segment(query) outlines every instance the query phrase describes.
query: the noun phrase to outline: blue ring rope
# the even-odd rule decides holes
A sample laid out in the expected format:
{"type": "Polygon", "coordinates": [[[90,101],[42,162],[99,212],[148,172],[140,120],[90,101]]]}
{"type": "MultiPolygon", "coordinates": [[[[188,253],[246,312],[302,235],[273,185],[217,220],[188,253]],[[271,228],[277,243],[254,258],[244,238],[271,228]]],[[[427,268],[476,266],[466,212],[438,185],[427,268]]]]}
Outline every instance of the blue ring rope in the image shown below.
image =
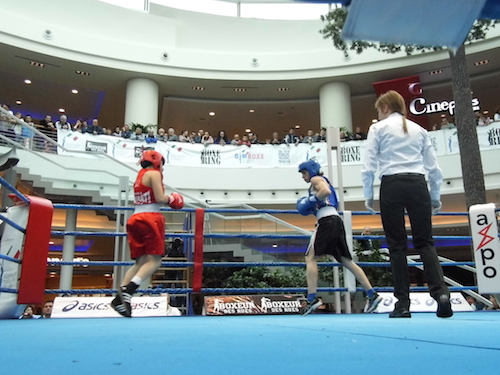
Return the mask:
{"type": "Polygon", "coordinates": [[[10,288],[8,288],[0,287],[0,293],[4,292],[7,293],[12,293],[17,294],[18,292],[18,290],[10,288]]]}
{"type": "Polygon", "coordinates": [[[25,234],[26,232],[25,228],[23,228],[16,223],[12,221],[5,216],[1,214],[0,215],[0,219],[1,219],[8,224],[19,231],[25,234]]]}
{"type": "MultiPolygon", "coordinates": [[[[203,262],[204,267],[259,267],[305,267],[306,263],[304,262],[203,262]]],[[[86,262],[76,261],[49,261],[46,263],[50,266],[70,265],[83,266],[131,266],[136,263],[132,261],[113,262],[115,261],[90,261],[86,262]]],[[[195,262],[162,262],[162,267],[183,268],[193,266],[195,262]]],[[[391,266],[390,262],[356,262],[359,266],[366,267],[389,267],[391,266]]],[[[475,266],[475,262],[470,261],[468,262],[441,262],[441,266],[475,266]]],[[[343,266],[337,262],[317,262],[318,266],[325,267],[338,267],[343,266]]],[[[423,262],[413,262],[408,264],[409,267],[415,267],[424,266],[423,262]]]]}
{"type": "MultiPolygon", "coordinates": [[[[287,288],[202,288],[200,293],[209,294],[231,294],[254,293],[264,294],[273,293],[307,293],[307,287],[289,287],[287,288]]],[[[118,291],[114,289],[46,289],[44,294],[114,294],[118,291]]],[[[192,293],[192,288],[152,288],[148,289],[138,289],[136,293],[149,294],[159,294],[163,293],[174,294],[185,294],[192,293]]],[[[347,292],[348,288],[319,287],[317,292],[347,292]]],[[[450,291],[478,290],[477,286],[471,286],[453,287],[449,287],[450,291]]],[[[395,289],[392,287],[375,287],[374,289],[379,292],[391,292],[395,289]]],[[[428,291],[428,287],[410,287],[410,292],[428,291]]],[[[363,288],[358,287],[355,291],[364,291],[363,288]]]]}
{"type": "Polygon", "coordinates": [[[0,184],[6,187],[7,188],[19,198],[23,201],[28,204],[31,202],[13,186],[3,178],[1,176],[0,178],[0,184]]]}
{"type": "Polygon", "coordinates": [[[21,264],[21,260],[15,258],[2,254],[0,254],[0,259],[11,261],[16,263],[21,264]]]}

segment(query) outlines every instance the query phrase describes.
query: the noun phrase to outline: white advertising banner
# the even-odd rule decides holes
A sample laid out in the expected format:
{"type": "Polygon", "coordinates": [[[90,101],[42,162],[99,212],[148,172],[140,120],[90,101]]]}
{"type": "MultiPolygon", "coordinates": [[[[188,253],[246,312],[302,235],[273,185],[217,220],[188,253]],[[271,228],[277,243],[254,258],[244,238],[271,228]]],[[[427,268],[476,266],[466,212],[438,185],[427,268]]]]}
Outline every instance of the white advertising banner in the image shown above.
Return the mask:
{"type": "MultiPolygon", "coordinates": [[[[9,257],[17,259],[21,259],[23,240],[24,242],[24,234],[16,229],[5,223],[4,229],[2,235],[0,245],[0,253],[9,257]]],[[[0,259],[0,287],[8,289],[18,290],[18,282],[20,275],[20,264],[8,260],[0,259]]],[[[24,306],[17,305],[17,294],[14,293],[0,292],[0,319],[5,319],[18,317],[21,313],[24,306]]],[[[8,219],[22,227],[25,228],[27,223],[29,211],[29,206],[14,206],[9,208],[5,215],[8,219]]]]}
{"type": "Polygon", "coordinates": [[[469,217],[471,230],[479,293],[500,294],[500,245],[498,235],[498,226],[495,211],[495,204],[491,203],[490,204],[474,205],[469,208],[469,217]]]}
{"type": "MultiPolygon", "coordinates": [[[[327,146],[325,142],[308,144],[304,143],[296,145],[250,145],[252,147],[227,145],[223,146],[213,144],[207,145],[177,142],[166,142],[148,143],[144,141],[136,141],[114,136],[86,134],[67,130],[58,129],[58,143],[70,150],[86,151],[89,158],[93,158],[93,152],[103,152],[124,162],[136,163],[141,155],[142,150],[149,148],[158,151],[164,155],[167,164],[179,166],[249,168],[294,167],[303,161],[314,157],[324,166],[327,162],[327,146]]],[[[457,133],[456,129],[445,129],[428,133],[437,156],[459,153],[457,133]]],[[[366,141],[350,141],[341,143],[342,165],[359,165],[363,163],[366,141]]],[[[496,122],[487,126],[477,127],[478,139],[481,150],[500,148],[500,122],[496,122]]],[[[59,147],[58,154],[71,154],[59,147]]],[[[85,157],[85,154],[79,154],[78,157],[85,157]]]]}
{"type": "MultiPolygon", "coordinates": [[[[51,318],[93,318],[116,317],[122,317],[110,307],[110,303],[114,297],[55,297],[51,318]]],[[[164,296],[152,297],[132,297],[131,304],[133,317],[149,317],[172,316],[181,316],[179,309],[168,305],[168,296],[164,296]]]]}
{"type": "MultiPolygon", "coordinates": [[[[437,312],[437,302],[426,292],[420,292],[416,293],[410,293],[410,312],[437,312]]],[[[377,313],[388,313],[393,311],[397,300],[392,293],[382,292],[377,293],[384,299],[380,302],[375,311],[377,313]]],[[[450,300],[453,312],[468,312],[473,310],[461,293],[453,292],[450,295],[450,300]]]]}

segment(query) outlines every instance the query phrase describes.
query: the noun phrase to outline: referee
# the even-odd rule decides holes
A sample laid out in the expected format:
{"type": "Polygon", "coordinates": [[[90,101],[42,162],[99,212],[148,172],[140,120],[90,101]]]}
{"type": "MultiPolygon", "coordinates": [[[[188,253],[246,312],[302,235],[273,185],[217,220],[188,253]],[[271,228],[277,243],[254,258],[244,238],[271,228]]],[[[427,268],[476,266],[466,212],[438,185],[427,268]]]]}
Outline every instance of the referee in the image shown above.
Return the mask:
{"type": "Polygon", "coordinates": [[[373,213],[373,184],[375,173],[378,168],[381,181],[380,192],[380,206],[382,222],[390,253],[394,287],[394,295],[398,300],[389,318],[410,318],[409,277],[407,261],[407,235],[405,225],[405,208],[410,220],[414,246],[424,264],[424,272],[429,285],[430,294],[438,303],[437,316],[444,318],[452,316],[449,290],[444,282],[443,271],[438,259],[432,236],[432,214],[438,212],[441,207],[440,196],[440,188],[442,181],[442,172],[438,165],[435,154],[426,130],[406,118],[406,107],[403,96],[392,90],[379,97],[375,104],[380,121],[371,126],[368,133],[364,164],[362,168],[362,177],[366,208],[373,213]],[[425,179],[426,171],[429,179],[430,192],[425,179]]]}

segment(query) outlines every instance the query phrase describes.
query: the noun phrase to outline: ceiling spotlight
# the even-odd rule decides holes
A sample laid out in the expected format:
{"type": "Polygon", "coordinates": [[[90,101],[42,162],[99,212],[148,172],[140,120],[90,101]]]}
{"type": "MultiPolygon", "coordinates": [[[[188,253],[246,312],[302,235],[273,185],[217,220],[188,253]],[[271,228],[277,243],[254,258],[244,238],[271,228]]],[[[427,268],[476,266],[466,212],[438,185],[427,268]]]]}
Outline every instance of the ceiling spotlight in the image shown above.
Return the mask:
{"type": "Polygon", "coordinates": [[[31,85],[32,81],[28,79],[26,79],[25,78],[24,83],[29,85],[30,83],[31,85]]]}
{"type": "Polygon", "coordinates": [[[74,94],[78,94],[79,93],[78,90],[74,89],[73,89],[70,91],[74,94]]]}
{"type": "Polygon", "coordinates": [[[34,61],[30,61],[30,65],[38,67],[44,67],[45,65],[45,64],[38,62],[34,61]]]}
{"type": "Polygon", "coordinates": [[[272,246],[273,248],[277,248],[279,246],[277,244],[273,244],[272,246]]]}
{"type": "Polygon", "coordinates": [[[295,125],[295,129],[300,129],[300,125],[295,125]]]}
{"type": "Polygon", "coordinates": [[[434,71],[430,71],[429,73],[430,75],[434,75],[443,73],[443,70],[436,70],[434,71]]]}
{"type": "Polygon", "coordinates": [[[22,101],[20,100],[16,100],[16,104],[19,105],[23,104],[22,103],[22,101]]]}
{"type": "Polygon", "coordinates": [[[480,61],[474,62],[474,65],[477,66],[484,65],[489,63],[489,60],[482,60],[480,61]]]}
{"type": "Polygon", "coordinates": [[[61,113],[64,113],[65,111],[65,109],[61,108],[60,107],[58,111],[61,113]]]}
{"type": "Polygon", "coordinates": [[[246,133],[250,133],[251,131],[252,130],[248,128],[246,129],[245,130],[246,133]]]}
{"type": "Polygon", "coordinates": [[[254,113],[256,111],[254,109],[250,109],[249,111],[250,113],[254,113]]]}
{"type": "Polygon", "coordinates": [[[211,116],[215,116],[216,113],[214,112],[209,112],[210,117],[211,116]]]}
{"type": "Polygon", "coordinates": [[[372,119],[372,123],[375,123],[379,121],[376,119],[372,119]]]}

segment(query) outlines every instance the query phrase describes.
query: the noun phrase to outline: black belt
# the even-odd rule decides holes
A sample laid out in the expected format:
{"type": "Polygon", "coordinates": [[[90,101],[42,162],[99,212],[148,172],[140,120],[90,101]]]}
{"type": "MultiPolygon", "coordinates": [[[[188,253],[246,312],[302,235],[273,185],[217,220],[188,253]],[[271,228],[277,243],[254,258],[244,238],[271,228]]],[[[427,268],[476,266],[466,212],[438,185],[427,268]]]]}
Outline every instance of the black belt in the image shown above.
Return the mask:
{"type": "Polygon", "coordinates": [[[384,180],[396,178],[400,177],[414,179],[419,179],[425,176],[423,174],[415,173],[398,173],[396,174],[390,175],[386,175],[382,176],[382,180],[384,180]]]}

